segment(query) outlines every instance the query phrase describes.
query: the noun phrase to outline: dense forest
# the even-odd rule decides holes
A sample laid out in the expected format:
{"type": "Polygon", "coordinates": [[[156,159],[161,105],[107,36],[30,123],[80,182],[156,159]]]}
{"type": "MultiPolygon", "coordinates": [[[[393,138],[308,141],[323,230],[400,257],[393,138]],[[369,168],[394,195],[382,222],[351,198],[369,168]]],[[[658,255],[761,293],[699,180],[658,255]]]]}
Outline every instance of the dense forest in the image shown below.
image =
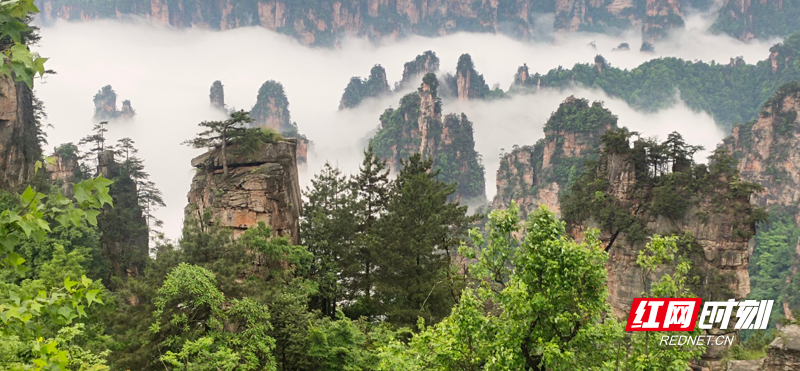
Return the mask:
{"type": "Polygon", "coordinates": [[[652,112],[672,106],[678,99],[694,110],[708,112],[718,124],[729,130],[733,124],[749,121],[756,118],[763,103],[767,101],[781,85],[800,79],[800,33],[795,33],[771,48],[769,58],[748,65],[742,58],[732,58],[730,63],[688,61],[672,57],[653,59],[631,70],[623,70],[612,66],[601,56],[597,56],[592,64],[576,64],[571,70],[559,67],[544,74],[536,74],[520,76],[522,68],[515,78],[516,83],[509,91],[519,93],[542,87],[564,88],[576,84],[600,89],[611,96],[621,98],[634,108],[647,112],[652,112]]]}

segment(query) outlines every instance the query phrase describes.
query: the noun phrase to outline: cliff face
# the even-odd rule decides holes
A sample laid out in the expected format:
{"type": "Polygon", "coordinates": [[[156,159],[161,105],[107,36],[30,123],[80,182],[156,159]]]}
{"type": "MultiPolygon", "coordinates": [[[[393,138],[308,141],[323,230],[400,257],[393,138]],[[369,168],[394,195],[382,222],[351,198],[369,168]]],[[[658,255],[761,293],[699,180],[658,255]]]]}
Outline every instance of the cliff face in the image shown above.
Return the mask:
{"type": "MultiPolygon", "coordinates": [[[[751,239],[755,234],[755,223],[763,218],[762,211],[749,202],[758,185],[741,180],[735,161],[726,150],[719,150],[710,157],[708,166],[694,164],[691,159],[697,148],[686,144],[675,132],[663,143],[642,139],[636,140],[632,149],[628,139],[634,134],[623,129],[606,132],[601,141],[602,151],[595,165],[583,174],[560,200],[562,215],[578,238],[586,228],[598,228],[609,257],[607,264],[609,298],[614,314],[623,319],[629,312],[631,302],[664,274],[673,272],[680,258],[690,260],[692,267],[686,277],[694,294],[707,300],[744,299],[750,292],[749,267],[751,239]],[[679,236],[677,258],[645,278],[636,260],[652,234],[679,236]]],[[[704,357],[708,362],[721,359],[724,347],[711,346],[704,357]]]]}
{"type": "Polygon", "coordinates": [[[345,90],[340,101],[339,109],[351,108],[356,106],[362,101],[367,98],[374,97],[378,97],[390,93],[391,89],[388,83],[385,69],[379,65],[375,65],[371,70],[368,78],[364,79],[357,77],[352,77],[345,90]]]}
{"type": "Polygon", "coordinates": [[[455,196],[457,201],[481,200],[485,198],[485,188],[484,169],[474,148],[474,142],[472,124],[465,115],[448,114],[443,117],[441,103],[437,93],[438,81],[433,73],[425,75],[418,91],[402,97],[398,109],[387,109],[381,116],[381,127],[371,141],[376,154],[386,160],[392,170],[397,172],[402,161],[415,153],[421,153],[424,158],[430,158],[433,162],[433,168],[439,171],[439,180],[459,184],[455,196]]]}
{"type": "MultiPolygon", "coordinates": [[[[445,75],[444,79],[447,87],[446,94],[457,97],[459,100],[486,99],[493,97],[493,92],[486,83],[484,77],[476,71],[474,64],[469,54],[462,54],[459,59],[456,68],[456,76],[445,75]]],[[[496,96],[502,96],[502,91],[498,91],[496,96]]]]}
{"type": "MultiPolygon", "coordinates": [[[[435,36],[463,31],[501,33],[522,39],[535,37],[534,22],[537,13],[556,13],[555,28],[563,32],[616,30],[644,24],[657,23],[662,26],[674,26],[676,22],[666,23],[653,20],[659,17],[677,18],[682,26],[681,0],[649,0],[645,2],[629,0],[512,0],[508,1],[486,0],[471,1],[461,0],[328,0],[313,2],[299,2],[283,0],[263,0],[243,2],[228,0],[111,0],[103,2],[103,6],[79,0],[37,0],[44,22],[51,22],[58,18],[73,20],[86,20],[102,18],[121,18],[132,15],[142,16],[157,24],[185,27],[196,26],[220,30],[249,26],[259,26],[295,37],[304,44],[319,45],[334,45],[345,35],[365,36],[374,40],[385,37],[394,38],[412,35],[435,36]]],[[[689,3],[700,3],[708,1],[696,0],[689,3]]]]}
{"type": "Polygon", "coordinates": [[[725,140],[725,145],[739,161],[739,170],[743,179],[760,184],[765,190],[755,195],[753,199],[757,205],[768,208],[777,206],[786,207],[795,217],[796,224],[800,226],[800,136],[798,136],[800,103],[800,83],[791,83],[780,88],[774,97],[766,103],[757,120],[743,125],[735,126],[732,135],[725,140]]]}
{"type": "Polygon", "coordinates": [[[211,87],[209,96],[210,102],[211,107],[224,111],[225,109],[224,91],[224,87],[221,82],[218,80],[213,82],[211,87]]]}
{"type": "Polygon", "coordinates": [[[39,145],[37,123],[34,115],[33,98],[32,92],[24,83],[16,82],[6,76],[0,76],[0,188],[10,189],[20,185],[32,176],[35,162],[41,158],[41,149],[39,145]]]}
{"type": "Polygon", "coordinates": [[[125,99],[122,103],[122,109],[118,111],[116,102],[117,100],[117,94],[109,84],[100,89],[93,99],[95,107],[94,119],[100,121],[107,120],[111,120],[119,118],[128,119],[135,116],[135,112],[130,101],[125,99]]]}
{"type": "Polygon", "coordinates": [[[296,123],[292,122],[288,107],[289,103],[282,84],[273,80],[269,80],[263,84],[259,90],[256,103],[249,114],[253,121],[252,126],[265,127],[278,131],[282,136],[297,139],[297,159],[301,166],[305,165],[307,159],[310,142],[306,137],[299,133],[296,123]]]}
{"type": "Polygon", "coordinates": [[[234,230],[234,236],[239,236],[248,228],[262,221],[271,226],[274,235],[289,236],[293,244],[297,244],[299,236],[299,217],[302,205],[298,176],[296,154],[297,141],[293,138],[273,143],[266,143],[252,153],[238,153],[235,146],[230,147],[227,157],[229,162],[229,173],[226,177],[222,172],[222,167],[219,148],[192,159],[192,166],[198,169],[188,195],[189,204],[186,209],[187,214],[200,215],[209,208],[215,221],[234,230]]]}
{"type": "Polygon", "coordinates": [[[504,154],[497,172],[497,192],[493,202],[493,208],[506,208],[513,201],[517,203],[523,215],[527,215],[543,204],[560,215],[559,197],[562,191],[568,190],[575,179],[581,172],[584,161],[595,157],[600,145],[600,138],[604,132],[612,128],[616,128],[617,118],[597,101],[590,106],[588,101],[571,96],[565,100],[551,116],[545,126],[545,137],[532,146],[515,147],[510,153],[504,154]]]}

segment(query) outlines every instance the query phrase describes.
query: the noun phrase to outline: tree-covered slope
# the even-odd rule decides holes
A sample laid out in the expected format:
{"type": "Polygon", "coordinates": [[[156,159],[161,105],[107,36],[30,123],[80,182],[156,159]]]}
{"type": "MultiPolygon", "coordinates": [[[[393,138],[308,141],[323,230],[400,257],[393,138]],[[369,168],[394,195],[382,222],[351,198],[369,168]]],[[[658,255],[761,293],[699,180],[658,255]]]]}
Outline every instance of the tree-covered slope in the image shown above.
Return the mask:
{"type": "Polygon", "coordinates": [[[543,75],[538,73],[527,77],[527,69],[521,68],[516,77],[512,92],[520,93],[543,87],[565,88],[576,84],[601,89],[611,96],[622,98],[634,108],[648,112],[670,107],[679,99],[695,110],[709,112],[719,125],[729,130],[734,123],[755,119],[762,104],[772,96],[779,86],[791,81],[800,80],[800,34],[794,34],[772,47],[769,57],[754,64],[748,64],[738,57],[725,64],[688,61],[676,58],[660,58],[649,61],[631,70],[616,68],[610,65],[601,57],[591,64],[577,64],[571,69],[556,68],[543,75]]]}
{"type": "Polygon", "coordinates": [[[719,10],[719,15],[711,29],[713,31],[726,34],[744,40],[749,40],[753,38],[766,39],[773,37],[784,37],[800,30],[800,25],[797,21],[800,17],[800,2],[781,0],[761,0],[759,1],[729,1],[719,10]]]}
{"type": "Polygon", "coordinates": [[[465,115],[448,114],[443,117],[441,101],[437,94],[438,84],[435,74],[429,73],[423,78],[423,82],[417,92],[408,94],[401,99],[398,108],[389,108],[380,116],[381,127],[371,141],[377,156],[386,160],[393,169],[398,170],[402,161],[417,153],[422,154],[424,158],[433,160],[433,168],[440,171],[439,180],[451,183],[457,183],[458,187],[455,196],[459,201],[485,197],[484,169],[479,154],[475,151],[472,124],[465,115]]]}
{"type": "Polygon", "coordinates": [[[605,131],[617,127],[617,117],[602,106],[602,102],[594,102],[590,105],[588,100],[571,96],[564,101],[550,117],[544,127],[545,136],[534,144],[520,147],[515,146],[511,152],[503,154],[497,174],[497,192],[492,206],[497,209],[506,208],[513,202],[519,206],[523,215],[530,214],[541,205],[546,205],[551,211],[560,212],[559,196],[567,192],[582,171],[585,161],[596,159],[600,144],[600,137],[605,131]]]}
{"type": "Polygon", "coordinates": [[[356,106],[361,103],[364,99],[372,97],[377,97],[391,92],[391,89],[387,81],[386,72],[384,68],[380,65],[374,65],[370,71],[369,77],[365,79],[356,76],[351,78],[340,100],[339,109],[351,108],[356,106]]]}

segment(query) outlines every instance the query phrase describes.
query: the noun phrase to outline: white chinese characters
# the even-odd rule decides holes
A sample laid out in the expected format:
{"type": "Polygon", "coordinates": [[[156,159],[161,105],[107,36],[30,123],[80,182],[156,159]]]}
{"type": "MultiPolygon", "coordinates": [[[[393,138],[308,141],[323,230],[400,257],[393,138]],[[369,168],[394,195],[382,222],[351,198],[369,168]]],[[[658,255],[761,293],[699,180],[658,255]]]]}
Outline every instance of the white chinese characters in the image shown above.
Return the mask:
{"type": "Polygon", "coordinates": [[[772,300],[745,300],[737,303],[734,298],[726,302],[706,302],[700,315],[699,327],[702,329],[711,329],[715,324],[719,324],[721,329],[727,329],[734,308],[738,307],[736,314],[737,320],[733,329],[766,329],[769,321],[770,314],[774,301],[772,300]]]}

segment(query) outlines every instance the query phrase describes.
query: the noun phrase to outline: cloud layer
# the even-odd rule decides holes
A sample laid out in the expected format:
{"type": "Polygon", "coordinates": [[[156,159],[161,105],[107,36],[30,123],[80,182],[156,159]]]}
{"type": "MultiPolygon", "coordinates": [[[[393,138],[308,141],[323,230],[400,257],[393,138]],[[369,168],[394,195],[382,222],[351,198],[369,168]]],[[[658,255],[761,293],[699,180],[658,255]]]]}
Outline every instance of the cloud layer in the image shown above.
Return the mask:
{"type": "MultiPolygon", "coordinates": [[[[425,50],[434,50],[442,61],[443,72],[452,72],[461,53],[470,53],[479,72],[484,74],[488,83],[508,87],[518,66],[527,63],[533,73],[590,61],[600,52],[612,65],[630,69],[651,58],[665,56],[727,62],[730,57],[743,56],[750,64],[767,56],[770,42],[744,44],[724,36],[711,36],[704,32],[708,20],[697,17],[690,19],[686,30],[677,31],[670,39],[657,46],[657,55],[610,51],[624,41],[637,51],[641,35],[634,33],[612,36],[593,34],[556,35],[552,42],[524,43],[501,36],[482,34],[460,34],[432,39],[417,37],[375,45],[359,39],[348,40],[337,50],[307,48],[289,38],[260,28],[243,28],[220,32],[192,29],[179,30],[157,27],[144,22],[97,21],[81,23],[60,22],[41,29],[42,41],[34,50],[51,59],[46,67],[58,73],[37,82],[36,93],[44,102],[48,113],[50,152],[57,143],[76,142],[91,131],[92,97],[103,85],[112,84],[120,100],[129,98],[138,114],[134,120],[111,123],[108,135],[114,140],[125,136],[135,139],[152,179],[164,193],[167,208],[158,211],[168,237],[179,238],[192,171],[188,161],[201,152],[179,144],[195,135],[199,121],[220,118],[221,113],[209,109],[208,93],[211,83],[219,78],[225,86],[226,103],[234,108],[251,109],[260,85],[271,78],[284,84],[294,122],[315,143],[316,153],[309,158],[309,172],[313,174],[327,160],[350,172],[357,169],[363,144],[379,124],[378,117],[385,108],[396,105],[402,93],[367,101],[356,109],[338,113],[337,108],[341,94],[351,76],[366,76],[374,63],[385,66],[391,84],[401,78],[403,64],[425,50]]],[[[620,125],[663,138],[674,129],[682,133],[692,143],[712,148],[723,137],[709,115],[696,113],[680,105],[650,116],[633,111],[624,102],[587,89],[561,92],[552,91],[495,102],[444,102],[444,112],[466,112],[474,123],[476,145],[486,164],[488,197],[495,195],[494,180],[500,149],[533,143],[543,135],[541,128],[548,117],[568,94],[603,101],[620,119],[620,125]]]]}

